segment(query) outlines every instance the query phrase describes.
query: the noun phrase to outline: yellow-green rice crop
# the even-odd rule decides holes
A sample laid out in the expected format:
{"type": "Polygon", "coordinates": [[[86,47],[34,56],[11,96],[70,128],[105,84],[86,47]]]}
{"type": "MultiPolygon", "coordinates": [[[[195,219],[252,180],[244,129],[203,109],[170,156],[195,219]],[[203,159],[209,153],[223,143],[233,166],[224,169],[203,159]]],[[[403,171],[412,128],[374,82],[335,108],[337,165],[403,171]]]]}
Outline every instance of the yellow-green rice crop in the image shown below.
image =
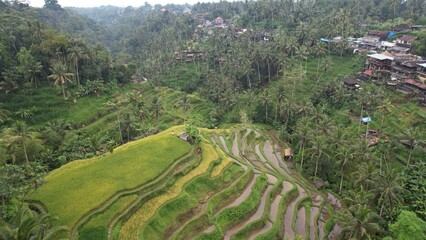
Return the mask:
{"type": "Polygon", "coordinates": [[[195,177],[199,176],[207,171],[211,163],[218,159],[218,155],[212,146],[206,143],[201,143],[202,155],[202,160],[199,166],[198,166],[186,175],[179,179],[163,194],[150,200],[146,203],[136,212],[130,217],[128,221],[124,223],[120,232],[120,239],[125,240],[131,239],[133,240],[137,240],[139,231],[144,225],[154,214],[157,209],[164,204],[172,199],[176,198],[182,190],[183,186],[195,177]]]}
{"type": "Polygon", "coordinates": [[[233,161],[229,158],[227,157],[222,159],[220,164],[213,169],[211,176],[213,178],[218,176],[222,173],[223,169],[224,169],[233,161]]]}
{"type": "Polygon", "coordinates": [[[137,187],[153,179],[163,172],[175,160],[189,152],[191,148],[189,144],[179,139],[170,132],[179,132],[183,127],[175,127],[161,133],[144,139],[129,143],[119,147],[111,154],[86,160],[80,160],[72,162],[54,171],[45,178],[46,184],[41,187],[30,195],[30,199],[40,201],[45,205],[52,216],[58,216],[59,220],[58,224],[72,227],[77,221],[84,214],[95,208],[118,191],[137,187]]]}

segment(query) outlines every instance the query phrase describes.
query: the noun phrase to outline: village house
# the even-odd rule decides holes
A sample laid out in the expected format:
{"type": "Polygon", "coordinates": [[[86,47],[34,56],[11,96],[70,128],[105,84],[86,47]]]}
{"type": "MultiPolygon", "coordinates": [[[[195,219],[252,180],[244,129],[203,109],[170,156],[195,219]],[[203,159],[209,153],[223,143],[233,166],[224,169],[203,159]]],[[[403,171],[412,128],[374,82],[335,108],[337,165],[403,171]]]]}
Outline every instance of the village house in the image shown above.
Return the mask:
{"type": "Polygon", "coordinates": [[[377,78],[379,77],[390,76],[391,74],[392,66],[392,62],[395,58],[390,56],[389,55],[376,53],[377,54],[374,54],[368,55],[367,64],[367,68],[372,70],[372,76],[377,78]]]}
{"type": "Polygon", "coordinates": [[[415,79],[408,79],[404,81],[404,85],[409,88],[415,93],[419,94],[419,95],[424,97],[426,94],[426,84],[424,84],[414,80],[415,79]]]}
{"type": "Polygon", "coordinates": [[[401,24],[399,25],[392,28],[391,27],[391,31],[395,32],[400,33],[410,32],[412,30],[411,26],[410,26],[406,24],[401,24]]]}
{"type": "Polygon", "coordinates": [[[372,30],[367,33],[367,36],[374,37],[379,37],[379,41],[384,41],[388,39],[390,35],[390,33],[391,32],[387,31],[372,30]]]}
{"type": "Polygon", "coordinates": [[[418,79],[423,83],[425,83],[426,81],[426,63],[418,63],[417,66],[418,66],[417,70],[418,74],[418,79]]]}
{"type": "Polygon", "coordinates": [[[224,23],[224,19],[220,17],[218,17],[213,21],[214,23],[214,25],[219,26],[223,25],[224,23]]]}
{"type": "Polygon", "coordinates": [[[399,59],[396,58],[393,63],[392,66],[392,77],[396,78],[399,80],[411,79],[415,77],[417,72],[417,62],[413,61],[406,61],[399,59]]]}
{"type": "Polygon", "coordinates": [[[417,37],[413,36],[405,35],[401,37],[396,39],[395,41],[397,45],[405,47],[410,47],[415,40],[417,40],[417,37]]]}
{"type": "Polygon", "coordinates": [[[187,7],[185,7],[184,11],[183,9],[183,14],[187,15],[191,14],[191,9],[190,9],[187,7]]]}
{"type": "Polygon", "coordinates": [[[357,80],[353,78],[343,78],[341,82],[342,82],[342,83],[347,89],[352,90],[357,90],[355,89],[359,88],[359,84],[357,80]]]}
{"type": "Polygon", "coordinates": [[[388,49],[391,53],[398,54],[408,54],[410,51],[410,47],[406,47],[399,45],[395,45],[397,46],[394,46],[388,49]]]}

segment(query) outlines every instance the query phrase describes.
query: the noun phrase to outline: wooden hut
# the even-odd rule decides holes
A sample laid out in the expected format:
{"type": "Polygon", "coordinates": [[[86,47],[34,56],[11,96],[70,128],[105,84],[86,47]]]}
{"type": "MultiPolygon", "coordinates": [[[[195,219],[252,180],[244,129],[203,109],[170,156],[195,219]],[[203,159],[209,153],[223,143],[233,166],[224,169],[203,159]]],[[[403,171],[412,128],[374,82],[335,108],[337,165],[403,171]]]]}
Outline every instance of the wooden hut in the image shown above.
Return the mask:
{"type": "Polygon", "coordinates": [[[288,161],[291,161],[293,159],[293,155],[292,150],[291,148],[288,148],[284,150],[284,159],[288,161]]]}

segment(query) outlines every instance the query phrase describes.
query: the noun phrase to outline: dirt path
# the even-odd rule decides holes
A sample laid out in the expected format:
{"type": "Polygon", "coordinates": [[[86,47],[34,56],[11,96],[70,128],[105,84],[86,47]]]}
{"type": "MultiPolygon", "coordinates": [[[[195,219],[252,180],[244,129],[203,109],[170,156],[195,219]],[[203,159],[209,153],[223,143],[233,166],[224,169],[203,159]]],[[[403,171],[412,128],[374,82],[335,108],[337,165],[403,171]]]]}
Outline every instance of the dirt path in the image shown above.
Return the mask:
{"type": "Polygon", "coordinates": [[[337,198],[337,197],[332,194],[328,192],[327,193],[327,197],[329,201],[330,201],[333,206],[334,209],[337,210],[341,208],[342,206],[340,202],[337,198]]]}
{"type": "Polygon", "coordinates": [[[316,232],[317,226],[315,218],[318,216],[319,212],[319,208],[317,207],[311,207],[310,225],[310,240],[315,240],[316,238],[316,232]]]}
{"type": "Polygon", "coordinates": [[[252,191],[257,178],[261,175],[259,174],[255,174],[249,184],[240,196],[227,206],[223,208],[215,214],[215,216],[219,215],[222,211],[228,208],[234,207],[239,205],[248,198],[252,191]]]}
{"type": "Polygon", "coordinates": [[[295,224],[295,230],[296,234],[297,234],[306,238],[307,234],[306,233],[306,212],[305,207],[303,207],[299,209],[297,218],[295,224]]]}
{"type": "Polygon", "coordinates": [[[246,131],[246,133],[244,134],[242,139],[241,140],[242,144],[241,149],[242,154],[245,155],[246,153],[247,144],[246,140],[248,135],[250,134],[252,130],[249,127],[246,131]]]}
{"type": "Polygon", "coordinates": [[[292,227],[293,217],[295,213],[295,209],[297,202],[301,199],[306,196],[305,190],[298,185],[296,185],[298,189],[299,193],[298,197],[291,202],[287,207],[284,218],[284,230],[286,237],[290,239],[294,239],[295,235],[292,227]]]}
{"type": "Polygon", "coordinates": [[[267,162],[260,150],[259,144],[258,143],[255,147],[255,151],[256,153],[259,157],[261,161],[266,163],[267,162]]]}
{"type": "Polygon", "coordinates": [[[233,228],[232,228],[225,233],[224,240],[229,240],[234,234],[238,232],[242,229],[247,225],[261,218],[263,215],[265,208],[267,197],[269,193],[272,190],[273,186],[269,184],[263,195],[259,206],[256,212],[246,221],[233,228]]]}

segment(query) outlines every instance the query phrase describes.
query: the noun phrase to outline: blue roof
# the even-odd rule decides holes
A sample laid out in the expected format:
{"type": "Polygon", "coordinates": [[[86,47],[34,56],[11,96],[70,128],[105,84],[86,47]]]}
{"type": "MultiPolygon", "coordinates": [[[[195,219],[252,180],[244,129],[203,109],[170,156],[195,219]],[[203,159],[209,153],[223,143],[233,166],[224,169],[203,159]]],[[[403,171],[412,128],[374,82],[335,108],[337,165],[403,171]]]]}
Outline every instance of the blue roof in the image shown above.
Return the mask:
{"type": "Polygon", "coordinates": [[[387,37],[387,39],[389,39],[393,37],[393,35],[394,37],[396,33],[394,32],[390,32],[387,37]]]}
{"type": "Polygon", "coordinates": [[[371,117],[365,117],[367,118],[362,118],[362,122],[367,123],[371,122],[372,121],[371,117]]]}
{"type": "Polygon", "coordinates": [[[330,43],[328,42],[332,42],[332,40],[323,38],[320,38],[320,41],[330,43]]]}

